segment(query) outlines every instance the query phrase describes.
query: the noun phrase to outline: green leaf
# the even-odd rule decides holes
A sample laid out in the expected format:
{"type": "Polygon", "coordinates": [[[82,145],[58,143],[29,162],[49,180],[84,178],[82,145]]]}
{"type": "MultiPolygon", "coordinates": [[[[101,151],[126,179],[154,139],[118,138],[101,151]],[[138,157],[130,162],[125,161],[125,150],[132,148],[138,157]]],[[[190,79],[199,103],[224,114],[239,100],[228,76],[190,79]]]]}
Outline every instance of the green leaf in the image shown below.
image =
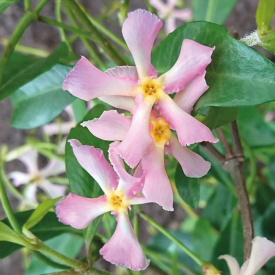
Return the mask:
{"type": "Polygon", "coordinates": [[[230,108],[210,107],[209,111],[207,115],[203,121],[203,123],[211,129],[214,129],[219,127],[230,122],[231,122],[237,118],[237,108],[232,107],[230,108]]]}
{"type": "Polygon", "coordinates": [[[13,110],[11,124],[13,127],[23,129],[29,129],[41,126],[49,122],[62,112],[64,108],[76,99],[70,93],[62,91],[61,87],[65,77],[71,68],[70,67],[58,64],[29,83],[25,85],[15,92],[10,98],[13,106],[13,110]]]}
{"type": "Polygon", "coordinates": [[[31,215],[23,226],[23,228],[29,229],[31,228],[41,221],[44,217],[51,209],[61,198],[61,197],[53,199],[48,199],[44,201],[40,204],[38,206],[31,215]]]}
{"type": "MultiPolygon", "coordinates": [[[[67,141],[65,151],[65,157],[67,176],[69,180],[70,186],[72,193],[82,196],[87,197],[96,197],[101,194],[101,190],[98,184],[82,167],[78,162],[74,155],[71,146],[67,141]]],[[[79,123],[75,128],[71,129],[67,140],[74,139],[79,140],[82,144],[87,145],[91,145],[97,148],[101,148],[106,155],[107,153],[109,142],[104,141],[92,135],[87,128],[82,126],[79,123]]],[[[97,105],[88,112],[83,121],[92,120],[92,119],[100,117],[105,109],[102,105],[97,105]]]]}
{"type": "Polygon", "coordinates": [[[68,55],[68,46],[63,42],[60,46],[56,48],[54,52],[50,54],[47,58],[41,59],[36,59],[31,57],[27,57],[18,53],[13,53],[6,69],[5,70],[0,88],[0,100],[1,100],[9,96],[21,87],[29,82],[34,79],[41,74],[49,70],[53,65],[57,64],[59,59],[68,55]]]}
{"type": "Polygon", "coordinates": [[[205,22],[191,22],[180,27],[170,34],[162,41],[152,54],[152,63],[157,70],[161,74],[167,71],[173,66],[177,59],[184,39],[192,39],[204,45],[217,48],[213,52],[211,64],[207,68],[206,81],[210,88],[199,100],[195,106],[195,110],[208,106],[230,107],[256,105],[275,100],[274,86],[275,84],[275,64],[263,56],[259,53],[231,37],[228,33],[225,27],[211,23],[205,22]]]}
{"type": "Polygon", "coordinates": [[[192,6],[193,16],[195,21],[206,21],[219,24],[223,24],[235,5],[237,1],[238,0],[222,0],[224,1],[216,0],[192,0],[192,6]]]}
{"type": "Polygon", "coordinates": [[[178,192],[180,196],[187,204],[193,208],[196,208],[199,202],[200,196],[200,186],[199,179],[197,178],[189,178],[184,174],[180,165],[178,164],[176,169],[175,178],[175,183],[178,190],[178,192]]]}
{"type": "Polygon", "coordinates": [[[258,6],[256,13],[256,18],[257,28],[260,32],[262,34],[266,33],[270,28],[270,23],[272,19],[274,12],[274,7],[275,3],[274,0],[260,0],[258,6]]]}
{"type": "MultiPolygon", "coordinates": [[[[49,247],[68,257],[73,258],[75,258],[79,253],[83,245],[83,239],[80,238],[71,234],[65,233],[67,234],[63,234],[45,242],[49,247]]],[[[46,264],[40,260],[34,257],[33,257],[27,270],[25,274],[26,275],[33,275],[49,273],[54,272],[62,271],[62,269],[59,269],[51,267],[46,264]]]]}
{"type": "Polygon", "coordinates": [[[0,0],[0,14],[4,12],[3,11],[13,4],[19,1],[20,0],[0,0]]]}
{"type": "MultiPolygon", "coordinates": [[[[43,241],[50,239],[63,233],[71,233],[78,234],[82,232],[71,227],[59,222],[57,218],[55,213],[50,212],[45,215],[42,221],[41,221],[32,228],[32,233],[36,236],[43,241]]],[[[0,259],[4,258],[11,254],[22,247],[18,245],[5,242],[0,242],[0,259]]],[[[33,212],[32,210],[28,211],[15,213],[16,218],[22,228],[23,226],[33,212]]],[[[2,222],[6,224],[9,224],[8,220],[4,219],[2,222]]]]}
{"type": "Polygon", "coordinates": [[[85,104],[84,101],[78,98],[72,103],[72,105],[74,117],[77,123],[78,123],[83,120],[84,116],[86,115],[87,109],[85,104]]]}
{"type": "MultiPolygon", "coordinates": [[[[23,245],[24,243],[23,239],[15,232],[8,226],[2,222],[0,222],[0,241],[4,241],[18,244],[22,244],[23,245]]],[[[3,249],[1,246],[1,250],[3,249]]]]}

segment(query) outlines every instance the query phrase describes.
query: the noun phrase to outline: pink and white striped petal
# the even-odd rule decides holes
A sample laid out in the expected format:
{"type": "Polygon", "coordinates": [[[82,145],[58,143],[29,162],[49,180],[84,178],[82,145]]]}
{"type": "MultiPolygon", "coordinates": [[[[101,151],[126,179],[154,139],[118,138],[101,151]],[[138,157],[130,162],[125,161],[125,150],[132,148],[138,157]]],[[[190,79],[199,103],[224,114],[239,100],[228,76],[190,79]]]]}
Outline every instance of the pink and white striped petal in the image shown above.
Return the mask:
{"type": "Polygon", "coordinates": [[[142,159],[141,163],[145,179],[145,185],[144,183],[143,193],[147,200],[151,202],[154,202],[158,204],[164,208],[162,209],[169,211],[173,211],[173,194],[171,186],[165,169],[164,160],[164,149],[152,145],[146,155],[142,159]]]}
{"type": "Polygon", "coordinates": [[[149,128],[149,121],[152,105],[145,101],[142,94],[139,94],[136,98],[136,109],[135,109],[130,128],[120,145],[116,149],[116,150],[129,166],[133,168],[138,164],[150,144],[152,144],[152,139],[150,135],[149,128]]]}
{"type": "Polygon", "coordinates": [[[194,41],[188,39],[184,39],[181,50],[178,59],[172,68],[167,72],[160,77],[164,84],[164,90],[169,94],[178,92],[184,89],[188,82],[190,81],[199,74],[203,74],[206,68],[211,61],[211,57],[213,50],[214,52],[215,47],[211,48],[200,44],[194,41]]]}
{"type": "Polygon", "coordinates": [[[229,268],[230,272],[231,275],[241,275],[240,271],[240,267],[236,259],[233,257],[229,255],[223,255],[218,258],[218,259],[222,259],[226,261],[229,268]]]}
{"type": "Polygon", "coordinates": [[[118,266],[122,267],[126,267],[132,270],[143,270],[147,268],[149,264],[149,260],[144,255],[137,238],[134,232],[127,213],[119,213],[117,217],[117,226],[115,231],[113,235],[108,242],[104,245],[100,251],[100,253],[106,261],[108,261],[118,266]]]}
{"type": "Polygon", "coordinates": [[[200,97],[206,92],[209,87],[206,83],[205,78],[205,71],[203,74],[199,75],[196,76],[193,80],[188,83],[185,89],[177,93],[174,98],[174,102],[183,110],[188,113],[192,113],[193,107],[200,97]]]}
{"type": "Polygon", "coordinates": [[[123,140],[127,133],[131,125],[132,119],[132,117],[121,114],[114,110],[110,110],[112,111],[105,111],[99,118],[89,121],[83,122],[81,125],[88,128],[91,133],[95,136],[101,139],[111,141],[118,141],[123,140]]]}
{"type": "Polygon", "coordinates": [[[58,202],[56,209],[56,212],[60,222],[71,226],[77,229],[83,229],[87,227],[95,218],[111,210],[108,205],[108,201],[105,195],[101,196],[98,198],[87,198],[83,197],[70,193],[66,198],[58,202]]]}
{"type": "Polygon", "coordinates": [[[253,275],[257,273],[270,259],[271,258],[275,256],[275,243],[274,243],[263,237],[255,237],[252,242],[252,249],[250,257],[248,261],[242,266],[240,275],[253,275]]]}
{"type": "Polygon", "coordinates": [[[129,13],[127,18],[124,22],[122,28],[122,33],[125,40],[132,54],[138,73],[139,77],[141,80],[146,77],[156,77],[157,73],[151,63],[151,51],[158,32],[162,26],[161,20],[155,15],[151,13],[144,10],[139,9],[129,13]]]}
{"type": "Polygon", "coordinates": [[[211,166],[210,162],[206,161],[199,155],[193,152],[186,147],[182,147],[181,145],[175,136],[172,136],[169,141],[169,143],[166,147],[167,153],[174,156],[177,159],[181,166],[184,173],[187,177],[191,177],[198,178],[203,176],[207,174],[211,166]]]}
{"type": "Polygon", "coordinates": [[[62,90],[67,90],[73,95],[86,101],[103,96],[116,95],[129,96],[133,96],[132,93],[136,85],[134,82],[128,79],[120,79],[99,70],[88,61],[85,57],[81,57],[73,69],[67,76],[63,83],[62,90]]]}
{"type": "Polygon", "coordinates": [[[72,139],[69,141],[73,149],[74,154],[80,164],[98,183],[105,194],[110,191],[114,190],[117,186],[118,182],[118,177],[111,165],[107,162],[105,158],[102,150],[94,148],[93,146],[82,145],[78,140],[72,139]]]}
{"type": "Polygon", "coordinates": [[[40,170],[40,174],[42,177],[46,177],[55,176],[59,174],[65,173],[66,170],[64,161],[60,161],[56,159],[53,159],[48,162],[48,163],[44,168],[40,170]]]}
{"type": "Polygon", "coordinates": [[[42,181],[38,183],[38,187],[39,187],[51,198],[55,198],[60,197],[65,195],[67,188],[67,186],[66,185],[62,185],[54,184],[47,180],[42,180],[42,181]]]}
{"type": "Polygon", "coordinates": [[[170,125],[170,127],[176,131],[178,136],[179,141],[183,147],[191,144],[205,141],[215,143],[219,141],[213,135],[210,129],[202,123],[184,111],[166,94],[156,105],[157,109],[159,110],[161,114],[170,125]]]}
{"type": "Polygon", "coordinates": [[[128,111],[132,113],[135,107],[135,100],[133,97],[125,96],[102,96],[104,97],[99,97],[99,101],[100,100],[118,109],[120,109],[128,111]]]}
{"type": "Polygon", "coordinates": [[[135,66],[115,66],[117,67],[110,68],[105,71],[105,73],[114,77],[128,81],[135,83],[137,86],[139,80],[137,70],[135,66]]]}

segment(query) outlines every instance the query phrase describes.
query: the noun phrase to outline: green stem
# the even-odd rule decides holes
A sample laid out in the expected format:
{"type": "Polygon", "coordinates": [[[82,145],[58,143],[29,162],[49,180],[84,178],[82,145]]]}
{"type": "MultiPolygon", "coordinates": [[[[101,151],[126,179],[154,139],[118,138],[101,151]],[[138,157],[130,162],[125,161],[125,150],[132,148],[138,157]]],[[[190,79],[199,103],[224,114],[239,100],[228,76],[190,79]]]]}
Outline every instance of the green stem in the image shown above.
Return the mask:
{"type": "Polygon", "coordinates": [[[30,11],[31,9],[31,5],[30,0],[24,0],[24,7],[25,11],[30,11]]]}
{"type": "Polygon", "coordinates": [[[203,260],[202,260],[193,252],[181,242],[164,228],[152,219],[146,215],[142,213],[140,213],[141,218],[142,218],[148,222],[154,227],[167,237],[169,239],[176,244],[190,257],[201,267],[203,266],[204,262],[203,260]]]}
{"type": "Polygon", "coordinates": [[[41,2],[39,2],[39,4],[35,7],[34,11],[38,14],[48,2],[50,0],[41,0],[41,2]]]}
{"type": "Polygon", "coordinates": [[[102,48],[111,59],[118,65],[130,65],[129,61],[124,57],[122,57],[118,50],[115,49],[109,42],[97,29],[91,22],[86,15],[80,8],[77,3],[73,0],[67,1],[69,0],[62,0],[64,5],[65,6],[66,6],[79,21],[87,31],[91,31],[96,40],[97,44],[98,42],[102,48]]]}
{"type": "Polygon", "coordinates": [[[152,7],[152,6],[149,1],[150,0],[144,0],[144,1],[146,4],[148,11],[152,13],[156,14],[156,11],[154,7],[152,7]]]}
{"type": "Polygon", "coordinates": [[[82,271],[87,269],[88,268],[87,263],[86,263],[73,259],[61,254],[58,252],[52,249],[39,240],[38,243],[39,248],[36,250],[55,259],[62,263],[75,269],[75,270],[79,270],[82,271]]]}
{"type": "Polygon", "coordinates": [[[6,215],[12,227],[17,233],[21,234],[21,229],[16,219],[12,209],[8,198],[4,187],[2,177],[2,173],[4,165],[5,156],[7,149],[5,146],[1,151],[0,162],[0,169],[1,167],[0,174],[1,172],[0,179],[0,197],[3,208],[6,215]]]}
{"type": "Polygon", "coordinates": [[[205,21],[211,22],[213,12],[214,4],[215,1],[213,0],[209,0],[206,14],[205,21]]]}
{"type": "Polygon", "coordinates": [[[0,86],[2,85],[1,84],[4,72],[9,61],[9,59],[14,50],[15,47],[22,35],[26,29],[32,22],[36,20],[37,16],[37,12],[27,12],[21,19],[16,28],[11,36],[9,41],[2,54],[0,61],[0,86]]]}

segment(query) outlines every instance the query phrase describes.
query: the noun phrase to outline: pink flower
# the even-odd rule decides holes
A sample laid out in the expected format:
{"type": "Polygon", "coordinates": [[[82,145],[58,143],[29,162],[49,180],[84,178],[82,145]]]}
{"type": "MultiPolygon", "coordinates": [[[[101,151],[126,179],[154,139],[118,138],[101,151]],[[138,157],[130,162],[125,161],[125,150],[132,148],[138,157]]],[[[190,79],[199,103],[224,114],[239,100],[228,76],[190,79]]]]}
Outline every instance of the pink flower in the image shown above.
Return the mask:
{"type": "MultiPolygon", "coordinates": [[[[172,133],[170,129],[170,126],[163,117],[159,116],[159,112],[155,110],[151,111],[150,120],[150,126],[148,125],[146,135],[148,135],[150,139],[150,143],[146,150],[146,154],[144,154],[141,161],[141,165],[145,179],[145,184],[143,189],[143,193],[148,200],[159,204],[166,210],[173,210],[173,194],[169,179],[166,173],[164,162],[164,153],[174,156],[180,164],[185,174],[189,177],[202,177],[210,170],[210,163],[206,161],[200,156],[180,144],[178,140],[172,133]]],[[[114,111],[105,111],[99,119],[96,119],[82,123],[82,126],[86,126],[92,134],[101,139],[111,141],[119,141],[124,139],[130,129],[133,117],[120,114],[113,110],[114,111]]],[[[136,132],[137,138],[140,138],[140,134],[136,132]]],[[[145,136],[143,132],[141,136],[145,136]]]]}
{"type": "Polygon", "coordinates": [[[107,212],[112,211],[111,213],[117,216],[117,226],[112,238],[101,248],[100,253],[104,259],[116,265],[129,268],[133,270],[142,270],[147,268],[149,262],[145,257],[135,235],[128,216],[128,209],[131,205],[142,204],[148,202],[141,193],[143,186],[143,177],[138,178],[127,173],[124,168],[124,165],[120,157],[115,153],[114,149],[118,143],[111,144],[109,151],[109,157],[114,169],[106,160],[102,151],[91,146],[82,145],[78,140],[69,140],[75,155],[80,164],[98,183],[105,194],[97,198],[85,198],[74,194],[70,194],[63,200],[58,203],[56,211],[60,221],[73,227],[78,229],[82,229],[86,227],[97,217],[107,212]]]}
{"type": "Polygon", "coordinates": [[[269,259],[275,256],[275,244],[272,242],[263,237],[256,237],[253,239],[252,246],[252,250],[250,256],[250,258],[243,264],[241,268],[236,260],[236,259],[229,255],[224,255],[219,257],[219,259],[225,259],[229,267],[231,275],[253,275],[257,273],[261,268],[263,266],[264,266],[269,259]]]}
{"type": "Polygon", "coordinates": [[[37,188],[42,189],[50,198],[54,198],[62,196],[66,193],[67,186],[59,185],[51,183],[48,178],[65,172],[65,166],[64,162],[54,159],[49,161],[45,167],[41,169],[38,168],[38,154],[36,150],[32,149],[22,154],[18,159],[25,165],[27,169],[27,174],[19,171],[15,171],[8,174],[9,177],[12,181],[15,186],[26,185],[24,192],[26,198],[32,202],[37,203],[36,196],[37,188]]]}
{"type": "Polygon", "coordinates": [[[152,140],[148,131],[150,114],[154,103],[164,118],[177,133],[180,142],[182,146],[204,141],[213,142],[218,141],[206,126],[188,114],[197,100],[206,91],[207,86],[204,80],[205,69],[211,61],[211,56],[214,48],[210,48],[188,39],[184,39],[178,59],[171,69],[159,77],[150,60],[151,52],[155,38],[162,25],[158,17],[144,10],[137,10],[128,14],[128,17],[123,24],[122,33],[133,56],[136,67],[121,66],[110,69],[103,73],[86,60],[83,56],[66,78],[63,84],[63,90],[67,90],[75,96],[85,100],[90,100],[94,98],[100,98],[115,107],[131,110],[134,114],[130,129],[116,150],[129,166],[133,168],[138,164],[152,140]],[[173,93],[177,93],[174,100],[168,96],[173,93]]]}
{"type": "Polygon", "coordinates": [[[165,31],[167,34],[174,31],[176,28],[176,19],[178,19],[184,21],[184,22],[189,21],[192,19],[192,11],[189,9],[184,9],[178,10],[180,9],[175,9],[175,7],[177,0],[167,0],[167,3],[162,2],[164,1],[158,0],[149,0],[150,4],[156,9],[158,14],[162,19],[166,20],[165,23],[165,31]]]}

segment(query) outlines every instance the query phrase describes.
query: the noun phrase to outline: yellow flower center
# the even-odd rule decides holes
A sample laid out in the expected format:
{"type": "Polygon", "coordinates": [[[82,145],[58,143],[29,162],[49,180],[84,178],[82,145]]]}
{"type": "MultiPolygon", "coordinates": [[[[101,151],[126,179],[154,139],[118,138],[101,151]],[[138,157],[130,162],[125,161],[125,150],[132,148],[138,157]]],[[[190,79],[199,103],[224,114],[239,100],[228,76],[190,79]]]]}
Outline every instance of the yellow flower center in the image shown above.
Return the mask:
{"type": "Polygon", "coordinates": [[[128,207],[127,201],[124,197],[124,195],[123,193],[118,191],[119,190],[116,190],[107,195],[108,196],[108,200],[109,204],[111,207],[113,211],[115,211],[119,212],[120,211],[127,210],[127,205],[128,207]]]}
{"type": "Polygon", "coordinates": [[[147,77],[145,78],[144,78],[141,84],[138,89],[138,93],[140,93],[144,95],[144,99],[152,103],[153,104],[156,102],[154,101],[161,99],[164,93],[165,93],[162,88],[162,82],[158,79],[152,79],[147,77]]]}
{"type": "Polygon", "coordinates": [[[158,118],[160,119],[155,120],[151,120],[151,122],[153,126],[152,130],[150,132],[151,136],[154,141],[156,146],[163,148],[167,142],[171,137],[172,133],[169,125],[163,117],[158,118]]]}
{"type": "Polygon", "coordinates": [[[35,183],[40,181],[41,179],[40,175],[36,175],[28,182],[31,183],[35,183]]]}

